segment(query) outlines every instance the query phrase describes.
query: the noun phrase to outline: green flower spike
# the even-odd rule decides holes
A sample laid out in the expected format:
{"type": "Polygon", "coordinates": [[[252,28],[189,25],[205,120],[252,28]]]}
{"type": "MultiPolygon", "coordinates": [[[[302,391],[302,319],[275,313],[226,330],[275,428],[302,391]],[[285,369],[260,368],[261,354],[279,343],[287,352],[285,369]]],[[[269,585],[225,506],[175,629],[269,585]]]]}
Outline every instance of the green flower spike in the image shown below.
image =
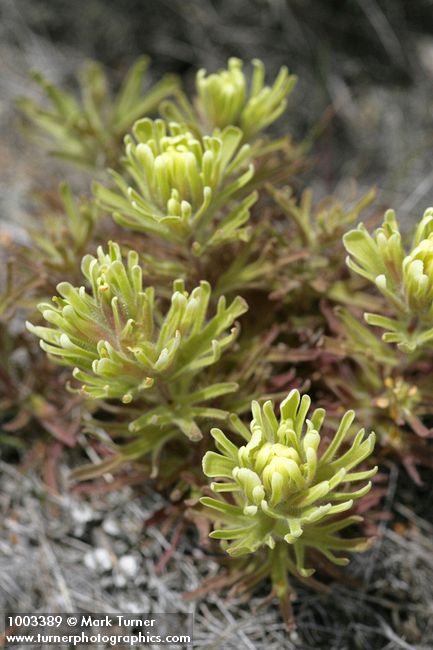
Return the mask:
{"type": "Polygon", "coordinates": [[[396,319],[378,314],[364,314],[368,324],[379,326],[387,331],[383,336],[383,341],[397,343],[402,351],[411,352],[425,345],[431,346],[433,341],[433,209],[429,208],[425,213],[417,228],[410,251],[406,255],[394,211],[388,210],[385,215],[384,224],[371,236],[362,224],[358,228],[347,233],[343,239],[346,249],[350,255],[347,259],[347,263],[350,268],[373,283],[387,300],[391,309],[396,315],[396,319]]]}
{"type": "Polygon", "coordinates": [[[175,386],[179,379],[188,393],[188,381],[205,367],[217,361],[221,353],[236,338],[238,327],[232,327],[235,321],[247,308],[245,301],[237,297],[228,307],[223,297],[219,300],[216,315],[206,322],[206,314],[210,297],[210,285],[204,281],[188,295],[181,280],[175,281],[170,307],[164,316],[155,303],[153,287],[143,288],[138,253],[130,250],[125,265],[118,245],[110,242],[108,254],[99,247],[97,257],[86,255],[82,263],[82,270],[91,287],[91,294],[84,287],[76,288],[66,282],[58,284],[59,297],[54,297],[52,303],[39,304],[39,309],[52,327],[28,325],[29,330],[41,338],[41,347],[59,363],[74,367],[73,376],[82,383],[82,393],[94,399],[116,398],[128,403],[145,394],[158,382],[175,386]]]}
{"type": "MultiPolygon", "coordinates": [[[[280,117],[287,105],[287,98],[296,83],[296,77],[289,74],[286,67],[282,67],[272,86],[264,85],[265,69],[263,62],[257,59],[252,62],[254,69],[249,87],[243,69],[243,61],[233,57],[228,60],[228,68],[208,75],[204,69],[199,70],[196,77],[196,86],[197,96],[194,103],[199,122],[203,124],[205,131],[210,132],[217,128],[222,130],[230,124],[240,127],[246,140],[250,140],[280,117]]],[[[194,117],[195,110],[184,97],[180,96],[177,104],[170,102],[163,103],[162,112],[170,119],[193,124],[198,119],[194,117]]]]}
{"type": "Polygon", "coordinates": [[[223,540],[223,545],[229,554],[236,557],[257,552],[261,548],[268,548],[268,559],[265,564],[273,578],[280,586],[280,597],[288,593],[287,572],[307,578],[313,574],[315,569],[307,567],[306,550],[310,548],[323,554],[333,563],[345,565],[349,559],[340,556],[339,552],[363,551],[368,547],[367,540],[360,538],[342,538],[337,533],[362,519],[356,516],[340,516],[351,508],[354,502],[370,491],[370,482],[351,492],[351,485],[370,478],[377,472],[377,467],[367,470],[355,470],[373,451],[375,439],[374,432],[366,437],[363,428],[356,434],[348,447],[344,444],[352,437],[349,431],[354,419],[354,411],[348,411],[343,417],[336,433],[328,444],[324,445],[319,433],[326,413],[323,409],[315,409],[310,420],[306,419],[311,401],[307,394],[301,398],[298,390],[293,390],[281,404],[279,421],[276,416],[271,402],[266,402],[262,408],[256,401],[252,403],[253,419],[249,430],[237,418],[233,419],[234,426],[246,443],[239,448],[218,429],[211,430],[219,453],[208,451],[202,461],[205,475],[220,480],[211,484],[211,488],[220,498],[202,497],[201,503],[214,511],[213,518],[217,526],[211,537],[223,540]],[[230,502],[222,496],[227,493],[231,493],[230,502]]]}
{"type": "Polygon", "coordinates": [[[18,100],[18,107],[47,142],[50,147],[50,153],[74,163],[91,169],[116,162],[123,137],[137,119],[156,111],[161,101],[169,96],[174,94],[178,86],[178,80],[172,75],[168,75],[146,92],[142,91],[143,81],[150,62],[148,57],[140,57],[129,71],[116,97],[112,98],[109,89],[108,79],[101,65],[94,61],[88,61],[82,67],[79,74],[80,98],[76,98],[72,93],[61,90],[51,83],[39,72],[33,72],[33,79],[42,87],[50,104],[46,107],[40,106],[28,98],[23,97],[18,100]]]}
{"type": "Polygon", "coordinates": [[[112,173],[121,195],[108,189],[98,183],[93,184],[95,195],[103,206],[114,211],[113,217],[120,225],[158,237],[173,243],[191,243],[193,252],[199,255],[205,246],[211,247],[236,239],[248,239],[249,229],[244,227],[249,218],[249,209],[256,200],[256,193],[251,193],[231,209],[226,207],[235,194],[244,187],[253,176],[253,166],[248,164],[249,146],[239,146],[243,135],[238,128],[230,126],[214,137],[197,138],[183,126],[171,122],[168,128],[164,121],[144,119],[135,124],[133,131],[136,142],[130,137],[126,138],[126,167],[135,183],[136,189],[129,186],[119,174],[112,173]],[[214,217],[219,210],[217,224],[214,217]]]}

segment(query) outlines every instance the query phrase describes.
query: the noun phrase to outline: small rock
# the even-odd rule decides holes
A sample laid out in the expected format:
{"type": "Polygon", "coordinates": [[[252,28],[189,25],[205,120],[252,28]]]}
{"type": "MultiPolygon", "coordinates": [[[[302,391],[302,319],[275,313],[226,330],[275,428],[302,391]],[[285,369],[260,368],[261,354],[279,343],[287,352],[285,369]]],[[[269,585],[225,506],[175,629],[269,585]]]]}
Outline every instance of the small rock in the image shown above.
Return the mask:
{"type": "Polygon", "coordinates": [[[113,566],[112,559],[110,553],[105,549],[101,548],[97,548],[92,551],[88,552],[84,557],[84,563],[86,567],[94,571],[99,573],[103,573],[111,570],[113,566]]]}
{"type": "Polygon", "coordinates": [[[110,518],[106,518],[108,519],[105,519],[102,525],[103,530],[109,535],[113,536],[117,536],[120,534],[121,530],[119,526],[119,524],[116,519],[110,518]]]}
{"type": "Polygon", "coordinates": [[[132,555],[125,555],[119,559],[118,566],[119,571],[125,576],[130,578],[135,577],[138,572],[139,565],[138,561],[136,557],[132,555]]]}
{"type": "Polygon", "coordinates": [[[128,581],[126,577],[121,573],[116,573],[113,577],[113,581],[114,585],[118,588],[124,588],[127,584],[128,581]]]}
{"type": "Polygon", "coordinates": [[[71,515],[74,521],[78,523],[86,523],[94,518],[94,513],[92,509],[89,505],[83,503],[78,506],[74,504],[71,510],[71,515]]]}

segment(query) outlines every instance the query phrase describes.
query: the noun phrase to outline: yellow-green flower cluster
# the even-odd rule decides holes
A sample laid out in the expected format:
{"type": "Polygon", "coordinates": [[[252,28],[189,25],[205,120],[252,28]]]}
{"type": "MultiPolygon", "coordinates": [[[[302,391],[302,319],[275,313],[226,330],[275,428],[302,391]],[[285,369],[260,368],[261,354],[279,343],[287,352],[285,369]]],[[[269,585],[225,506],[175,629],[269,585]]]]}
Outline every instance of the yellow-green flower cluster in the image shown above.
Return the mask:
{"type": "Polygon", "coordinates": [[[136,187],[129,186],[120,174],[112,174],[120,192],[114,192],[97,183],[94,186],[95,195],[103,206],[112,210],[115,221],[126,227],[160,237],[174,243],[184,243],[191,244],[193,252],[200,253],[203,249],[236,239],[247,239],[249,230],[244,226],[249,218],[249,209],[257,198],[255,193],[250,193],[234,207],[227,207],[230,201],[253,177],[253,167],[249,159],[249,145],[241,145],[242,133],[236,126],[229,126],[214,136],[195,136],[185,126],[173,122],[168,125],[162,120],[143,119],[137,122],[133,129],[134,138],[127,136],[125,165],[136,187]]]}
{"type": "Polygon", "coordinates": [[[251,140],[280,117],[287,105],[287,98],[296,83],[296,77],[289,74],[286,67],[282,67],[272,85],[265,85],[265,68],[263,62],[257,59],[252,60],[253,72],[250,84],[243,70],[243,63],[240,59],[233,57],[228,60],[228,68],[209,74],[203,69],[199,70],[196,77],[196,95],[192,106],[185,96],[178,94],[178,100],[163,103],[162,112],[167,118],[186,123],[201,132],[214,133],[214,129],[223,129],[230,125],[238,126],[242,131],[245,141],[251,140]]]}
{"type": "Polygon", "coordinates": [[[42,303],[38,308],[51,327],[28,325],[28,329],[41,338],[41,346],[49,355],[62,364],[74,367],[73,376],[81,382],[84,394],[96,399],[116,398],[128,403],[146,393],[158,380],[169,383],[187,379],[218,360],[221,353],[235,338],[238,330],[234,323],[247,308],[244,300],[237,298],[227,307],[224,297],[220,298],[216,313],[210,320],[206,320],[211,290],[208,283],[203,282],[190,293],[186,292],[182,280],[175,281],[169,310],[163,315],[155,299],[153,287],[144,288],[138,253],[130,249],[125,265],[118,245],[110,242],[108,253],[99,247],[97,257],[85,255],[81,268],[92,289],[89,294],[84,286],[77,288],[66,282],[58,284],[59,297],[54,297],[52,303],[42,303]]]}
{"type": "Polygon", "coordinates": [[[264,85],[265,70],[263,62],[257,59],[253,60],[253,73],[249,90],[243,67],[243,61],[234,57],[229,59],[227,69],[208,75],[204,69],[198,71],[196,81],[198,110],[210,128],[223,128],[229,125],[237,125],[242,129],[245,139],[249,139],[273,123],[285,110],[287,103],[287,97],[296,83],[296,78],[289,75],[287,68],[283,66],[272,86],[264,85]]]}
{"type": "Polygon", "coordinates": [[[426,344],[430,344],[433,339],[433,208],[426,211],[417,228],[409,253],[405,251],[395,214],[391,209],[386,212],[383,225],[371,236],[363,224],[345,235],[344,244],[350,256],[347,261],[350,268],[373,283],[386,298],[396,315],[395,319],[376,314],[365,314],[368,324],[376,325],[387,330],[383,337],[385,341],[398,343],[400,348],[406,351],[411,351],[426,344]]]}
{"type": "Polygon", "coordinates": [[[366,437],[363,428],[353,437],[351,431],[355,413],[348,411],[344,416],[332,440],[324,447],[320,432],[325,416],[324,409],[317,409],[306,420],[311,401],[307,394],[301,398],[298,390],[293,390],[280,405],[280,419],[276,417],[271,401],[266,402],[262,409],[256,401],[252,403],[253,419],[249,430],[237,419],[233,420],[236,429],[246,442],[240,447],[226,437],[220,429],[213,429],[212,434],[219,452],[207,452],[203,461],[204,474],[220,480],[211,484],[212,490],[218,494],[231,493],[232,501],[203,497],[201,502],[216,513],[213,517],[218,527],[210,536],[222,540],[228,553],[237,556],[255,552],[264,545],[272,549],[279,543],[284,542],[288,545],[288,554],[293,553],[297,571],[304,576],[312,575],[313,570],[305,567],[305,552],[308,547],[315,548],[335,563],[342,564],[348,562],[334,552],[361,550],[365,547],[365,540],[342,538],[334,534],[359,519],[349,516],[342,518],[338,516],[351,508],[354,502],[369,491],[371,482],[350,492],[351,484],[367,480],[375,474],[377,468],[363,470],[356,469],[373,451],[375,436],[373,432],[366,437]]]}

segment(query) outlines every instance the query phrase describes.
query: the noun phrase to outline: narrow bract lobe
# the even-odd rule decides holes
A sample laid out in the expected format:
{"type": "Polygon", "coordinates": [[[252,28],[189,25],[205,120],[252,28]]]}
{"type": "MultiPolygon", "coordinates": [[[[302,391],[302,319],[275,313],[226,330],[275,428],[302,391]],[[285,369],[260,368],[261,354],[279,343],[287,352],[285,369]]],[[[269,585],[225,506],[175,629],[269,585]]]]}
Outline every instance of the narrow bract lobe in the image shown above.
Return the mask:
{"type": "Polygon", "coordinates": [[[375,437],[373,432],[366,437],[363,428],[353,437],[349,432],[355,416],[352,410],[345,414],[332,440],[324,448],[320,433],[325,414],[324,409],[316,409],[310,419],[306,419],[311,401],[307,394],[301,398],[298,390],[293,390],[280,405],[280,419],[276,418],[271,401],[266,402],[262,408],[256,401],[252,403],[253,419],[249,430],[236,417],[232,422],[246,444],[239,447],[229,440],[220,429],[212,429],[218,452],[206,452],[203,462],[204,474],[220,480],[211,484],[212,490],[218,494],[231,493],[234,501],[204,497],[201,502],[215,511],[213,517],[219,526],[210,536],[222,540],[228,553],[237,556],[255,552],[265,544],[272,550],[277,543],[285,541],[293,553],[298,572],[307,577],[314,571],[305,567],[305,548],[313,547],[337,564],[345,564],[348,560],[335,555],[335,551],[357,551],[367,547],[364,539],[343,539],[334,534],[361,519],[353,516],[336,517],[351,508],[354,502],[370,490],[371,485],[369,481],[360,488],[351,491],[351,484],[371,478],[378,469],[351,471],[373,452],[375,437]],[[351,439],[351,445],[347,448],[347,439],[351,439]]]}
{"type": "Polygon", "coordinates": [[[91,293],[87,292],[84,286],[77,288],[66,282],[58,284],[59,296],[54,297],[52,303],[41,303],[38,308],[51,327],[28,325],[29,330],[41,338],[41,347],[60,363],[74,367],[73,376],[82,383],[82,392],[93,398],[118,398],[127,404],[149,390],[157,379],[170,383],[193,376],[203,368],[215,362],[223,351],[236,337],[238,330],[234,322],[246,309],[245,300],[236,297],[228,307],[224,297],[220,298],[215,315],[207,321],[207,313],[211,290],[208,282],[203,282],[189,293],[185,291],[183,280],[174,281],[170,307],[165,314],[160,312],[152,287],[144,288],[138,252],[130,250],[124,263],[118,244],[110,242],[107,254],[100,246],[96,257],[85,255],[82,264],[82,271],[90,286],[91,293]]]}

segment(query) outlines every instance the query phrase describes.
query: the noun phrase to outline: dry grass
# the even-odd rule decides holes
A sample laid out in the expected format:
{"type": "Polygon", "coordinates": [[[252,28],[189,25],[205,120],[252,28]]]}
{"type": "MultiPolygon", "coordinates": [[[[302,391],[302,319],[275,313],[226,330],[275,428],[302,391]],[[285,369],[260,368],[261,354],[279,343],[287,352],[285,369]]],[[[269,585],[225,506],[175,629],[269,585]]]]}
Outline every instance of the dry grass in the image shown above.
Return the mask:
{"type": "Polygon", "coordinates": [[[433,644],[432,604],[433,600],[433,526],[400,503],[395,491],[389,504],[399,517],[398,532],[384,524],[379,539],[372,551],[354,559],[348,574],[363,582],[358,589],[335,584],[327,594],[317,594],[297,584],[298,597],[295,602],[298,630],[288,636],[279,617],[276,603],[254,612],[264,594],[259,594],[248,603],[225,599],[221,594],[213,593],[204,599],[188,602],[183,597],[183,593],[197,588],[203,579],[216,573],[217,565],[199,550],[195,550],[191,536],[184,537],[161,574],[154,569],[170,544],[170,535],[164,536],[157,527],[143,528],[143,522],[163,505],[161,498],[146,487],[126,488],[102,496],[77,497],[65,488],[56,496],[50,495],[37,475],[31,473],[24,476],[9,464],[1,463],[0,496],[2,527],[0,538],[0,609],[6,612],[15,610],[45,612],[79,611],[92,612],[195,612],[195,648],[230,650],[244,649],[295,650],[392,650],[396,649],[429,650],[433,644]]]}

